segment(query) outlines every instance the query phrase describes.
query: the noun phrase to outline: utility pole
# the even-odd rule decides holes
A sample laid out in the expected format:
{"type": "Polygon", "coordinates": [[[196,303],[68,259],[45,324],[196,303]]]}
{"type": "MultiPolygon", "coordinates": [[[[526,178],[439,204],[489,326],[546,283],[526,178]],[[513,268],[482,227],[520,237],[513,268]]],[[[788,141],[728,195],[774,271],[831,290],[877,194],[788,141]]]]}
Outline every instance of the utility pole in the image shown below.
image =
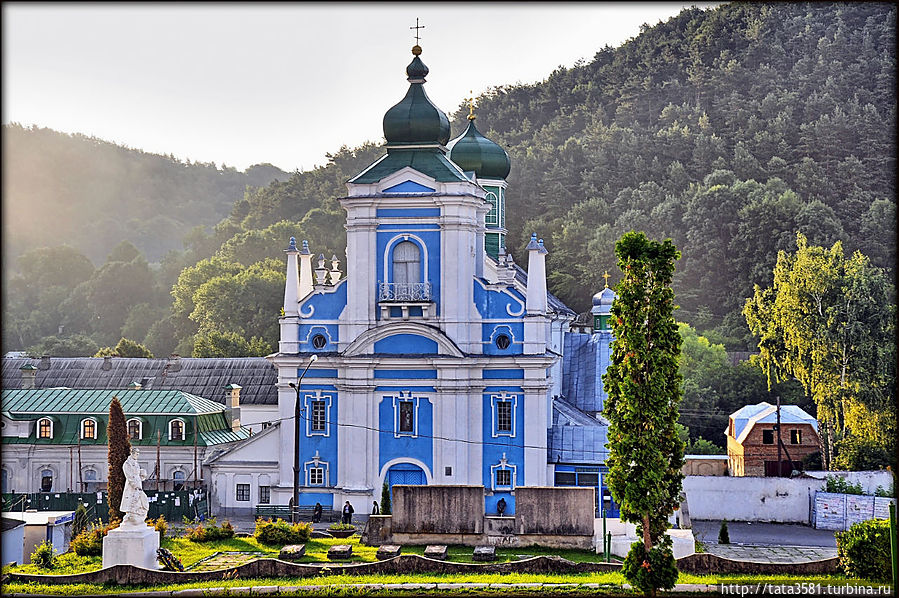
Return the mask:
{"type": "Polygon", "coordinates": [[[70,454],[70,471],[68,492],[72,492],[74,488],[74,448],[70,444],[69,448],[70,454]]]}
{"type": "Polygon", "coordinates": [[[156,474],[156,491],[159,492],[159,484],[161,472],[160,461],[161,430],[157,429],[157,434],[156,469],[155,476],[156,474]]]}
{"type": "Polygon", "coordinates": [[[781,424],[780,411],[781,407],[779,394],[775,397],[777,402],[776,409],[776,425],[777,439],[778,467],[778,477],[783,477],[783,473],[781,451],[782,442],[781,437],[781,424]]]}
{"type": "Polygon", "coordinates": [[[77,446],[78,458],[78,462],[79,484],[80,492],[85,492],[83,477],[83,471],[82,460],[80,438],[80,434],[79,436],[77,446]]]}
{"type": "Polygon", "coordinates": [[[198,425],[198,418],[195,414],[194,423],[194,486],[194,491],[197,487],[197,480],[198,476],[197,467],[197,455],[198,425]]]}

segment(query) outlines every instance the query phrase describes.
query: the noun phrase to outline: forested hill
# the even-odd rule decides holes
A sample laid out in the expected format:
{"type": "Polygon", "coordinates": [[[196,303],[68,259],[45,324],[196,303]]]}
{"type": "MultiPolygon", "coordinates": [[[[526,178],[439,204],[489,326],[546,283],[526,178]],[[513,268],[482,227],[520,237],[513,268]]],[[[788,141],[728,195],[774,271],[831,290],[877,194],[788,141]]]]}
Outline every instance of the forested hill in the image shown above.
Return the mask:
{"type": "MultiPolygon", "coordinates": [[[[615,273],[614,241],[632,227],[657,237],[671,236],[683,254],[675,281],[680,317],[705,328],[723,323],[721,333],[741,337],[746,330],[739,310],[755,284],[769,284],[778,249],[795,249],[795,232],[801,229],[813,244],[828,245],[842,239],[846,253],[859,249],[880,266],[892,266],[895,259],[895,5],[867,3],[748,3],[726,5],[713,10],[688,9],[663,24],[643,28],[640,35],[618,48],[603,48],[590,63],[556,71],[542,83],[495,88],[480,98],[477,114],[482,131],[509,150],[513,164],[508,195],[510,247],[521,255],[530,232],[537,231],[546,239],[551,290],[579,310],[587,309],[590,293],[601,287],[603,270],[615,273]]],[[[465,110],[458,110],[454,119],[454,133],[462,128],[465,110]]]]}
{"type": "Polygon", "coordinates": [[[262,187],[277,179],[286,180],[290,175],[268,164],[254,166],[243,172],[210,163],[183,162],[173,157],[148,153],[78,134],[71,135],[48,129],[11,124],[3,126],[4,185],[4,257],[10,260],[26,251],[58,242],[68,243],[90,258],[96,264],[101,264],[113,248],[124,239],[130,241],[151,261],[157,261],[171,249],[181,250],[184,237],[195,225],[213,226],[228,214],[233,204],[243,196],[247,186],[262,187]]]}

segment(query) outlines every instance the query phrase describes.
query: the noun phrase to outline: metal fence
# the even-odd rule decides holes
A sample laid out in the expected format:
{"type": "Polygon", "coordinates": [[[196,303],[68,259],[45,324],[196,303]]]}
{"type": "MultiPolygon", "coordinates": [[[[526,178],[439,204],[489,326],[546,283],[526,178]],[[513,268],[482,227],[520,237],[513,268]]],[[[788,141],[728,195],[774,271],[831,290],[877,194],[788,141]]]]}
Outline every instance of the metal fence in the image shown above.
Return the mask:
{"type": "MultiPolygon", "coordinates": [[[[6,493],[2,494],[2,512],[10,515],[28,510],[47,511],[74,511],[80,503],[84,505],[91,520],[100,519],[107,523],[109,516],[107,491],[88,493],[6,493]]],[[[185,517],[192,520],[209,518],[208,499],[205,489],[176,491],[145,491],[149,500],[148,518],[154,519],[162,515],[166,520],[180,522],[185,517]]]]}

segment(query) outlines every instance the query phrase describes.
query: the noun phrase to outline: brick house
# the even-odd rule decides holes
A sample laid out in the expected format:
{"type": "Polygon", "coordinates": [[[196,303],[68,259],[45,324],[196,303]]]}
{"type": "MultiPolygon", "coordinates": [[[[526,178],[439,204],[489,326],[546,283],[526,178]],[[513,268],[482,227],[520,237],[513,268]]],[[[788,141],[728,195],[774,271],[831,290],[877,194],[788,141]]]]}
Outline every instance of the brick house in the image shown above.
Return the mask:
{"type": "MultiPolygon", "coordinates": [[[[725,431],[727,446],[728,466],[731,476],[778,476],[778,437],[776,429],[777,417],[777,407],[766,402],[754,405],[747,405],[730,415],[728,425],[725,431]]],[[[802,462],[805,457],[821,450],[817,420],[796,405],[782,405],[780,409],[781,435],[780,451],[783,475],[789,475],[790,470],[802,470],[802,462]]]]}

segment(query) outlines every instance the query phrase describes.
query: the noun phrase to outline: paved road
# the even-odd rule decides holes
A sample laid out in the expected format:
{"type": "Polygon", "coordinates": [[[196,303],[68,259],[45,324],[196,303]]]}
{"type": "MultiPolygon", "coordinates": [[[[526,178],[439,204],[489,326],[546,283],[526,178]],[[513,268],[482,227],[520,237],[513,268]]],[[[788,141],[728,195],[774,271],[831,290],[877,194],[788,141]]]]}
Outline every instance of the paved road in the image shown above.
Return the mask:
{"type": "MultiPolygon", "coordinates": [[[[787,546],[836,547],[834,532],[830,530],[821,530],[797,524],[758,523],[742,522],[728,522],[729,537],[732,545],[737,544],[760,546],[787,546]]],[[[707,545],[716,544],[721,522],[708,520],[692,520],[694,537],[707,545]]]]}

